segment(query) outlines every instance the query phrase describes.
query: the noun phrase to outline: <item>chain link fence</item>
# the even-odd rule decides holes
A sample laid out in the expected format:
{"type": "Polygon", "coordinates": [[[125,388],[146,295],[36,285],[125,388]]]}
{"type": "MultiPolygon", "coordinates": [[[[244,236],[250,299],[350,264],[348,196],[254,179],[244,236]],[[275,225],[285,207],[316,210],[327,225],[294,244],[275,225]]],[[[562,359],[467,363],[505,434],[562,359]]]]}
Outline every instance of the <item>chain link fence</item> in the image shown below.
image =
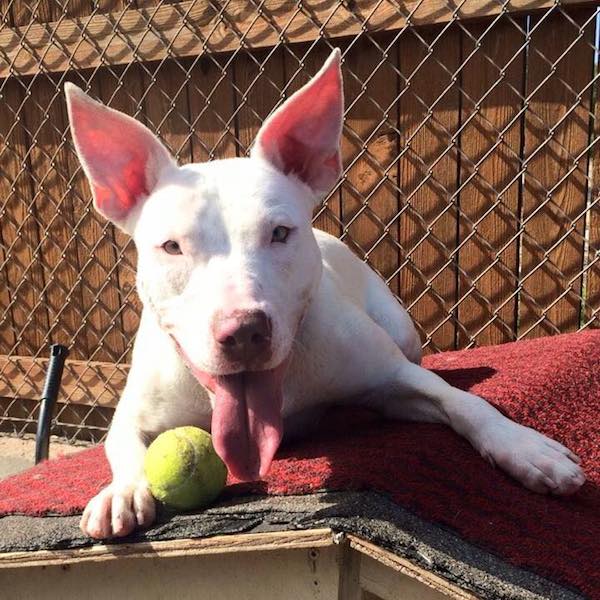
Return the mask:
{"type": "Polygon", "coordinates": [[[503,342],[597,326],[600,307],[600,246],[598,114],[598,15],[596,2],[443,0],[326,0],[316,3],[274,1],[134,1],[0,0],[0,278],[0,430],[20,435],[34,429],[50,343],[60,342],[72,350],[52,431],[70,439],[102,440],[127,373],[128,362],[141,308],[134,291],[135,251],[132,242],[93,212],[90,192],[78,163],[68,131],[62,84],[72,81],[108,105],[133,115],[157,133],[181,163],[246,155],[259,126],[269,113],[314,74],[335,45],[343,50],[346,105],[343,145],[344,175],[315,216],[315,225],[340,237],[384,279],[414,317],[427,352],[503,342]]]}

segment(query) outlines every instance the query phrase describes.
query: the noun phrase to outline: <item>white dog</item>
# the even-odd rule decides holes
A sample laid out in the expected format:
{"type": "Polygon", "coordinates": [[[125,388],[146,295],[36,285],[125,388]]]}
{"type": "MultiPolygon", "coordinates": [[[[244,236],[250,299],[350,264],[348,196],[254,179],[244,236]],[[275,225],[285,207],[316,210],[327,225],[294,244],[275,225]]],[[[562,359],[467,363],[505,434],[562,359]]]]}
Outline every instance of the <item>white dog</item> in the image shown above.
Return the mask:
{"type": "Polygon", "coordinates": [[[266,475],[284,432],[304,430],[324,405],[341,402],[366,404],[392,418],[447,424],[468,440],[492,466],[496,464],[536,493],[570,494],[586,480],[575,455],[559,443],[508,419],[480,398],[454,388],[420,365],[420,340],[406,311],[399,305],[384,283],[337,239],[310,227],[312,211],[341,174],[340,147],[343,100],[339,50],[335,50],[317,75],[270,116],[259,131],[250,158],[236,158],[179,167],[158,139],[139,122],[92,100],[73,84],[65,85],[72,135],[99,212],[134,237],[139,255],[137,285],[144,307],[129,376],[105,444],[114,481],[89,502],[80,524],[83,531],[96,539],[123,535],[153,522],[156,508],[143,476],[143,459],[147,445],[161,431],[190,423],[211,430],[215,447],[232,474],[246,481],[266,475]]]}

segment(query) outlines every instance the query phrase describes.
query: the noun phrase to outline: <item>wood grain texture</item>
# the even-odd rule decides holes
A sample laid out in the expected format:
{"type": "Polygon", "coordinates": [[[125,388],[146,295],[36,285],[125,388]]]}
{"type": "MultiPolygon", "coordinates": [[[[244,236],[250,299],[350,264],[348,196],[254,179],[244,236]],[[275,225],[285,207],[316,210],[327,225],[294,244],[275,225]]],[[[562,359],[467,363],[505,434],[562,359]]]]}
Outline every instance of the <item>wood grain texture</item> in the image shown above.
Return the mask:
{"type": "Polygon", "coordinates": [[[326,547],[333,545],[333,533],[329,528],[307,530],[227,535],[201,539],[186,539],[129,544],[97,545],[86,548],[47,551],[0,553],[0,568],[15,568],[52,565],[64,565],[82,562],[100,562],[128,558],[156,557],[167,558],[213,554],[225,554],[245,552],[255,552],[326,547]]]}
{"type": "MultiPolygon", "coordinates": [[[[476,596],[470,592],[459,587],[424,569],[402,557],[396,555],[366,540],[360,538],[352,534],[347,534],[350,548],[373,560],[381,565],[408,576],[422,583],[448,597],[465,600],[475,600],[476,596]]],[[[365,560],[366,570],[364,565],[361,565],[361,584],[363,578],[370,575],[369,568],[365,560]]],[[[383,579],[380,569],[378,579],[383,579]]]]}
{"type": "Polygon", "coordinates": [[[338,596],[337,600],[365,600],[365,593],[360,586],[360,577],[362,558],[361,553],[351,548],[347,541],[341,548],[339,555],[339,569],[338,596]]]}
{"type": "Polygon", "coordinates": [[[30,151],[32,175],[35,181],[33,196],[36,216],[40,224],[40,254],[45,272],[46,288],[43,298],[48,314],[49,325],[48,334],[51,341],[69,346],[73,344],[72,353],[76,358],[85,358],[89,353],[84,319],[81,310],[83,301],[78,277],[82,267],[75,228],[77,221],[78,208],[75,204],[75,197],[69,186],[70,163],[72,159],[65,145],[60,142],[67,125],[66,107],[55,82],[42,76],[35,79],[31,86],[31,95],[25,106],[24,118],[33,137],[30,151]]]}
{"type": "MultiPolygon", "coordinates": [[[[111,281],[107,282],[108,264],[107,258],[112,250],[100,241],[102,229],[89,203],[89,188],[72,147],[63,92],[63,78],[54,75],[49,79],[41,72],[37,77],[55,86],[56,95],[53,102],[56,121],[52,125],[60,132],[64,132],[63,143],[59,150],[60,161],[56,161],[56,167],[65,183],[65,188],[59,218],[64,219],[66,227],[71,234],[65,245],[65,254],[62,259],[70,266],[76,267],[78,276],[72,285],[70,304],[79,318],[80,329],[72,340],[71,355],[99,360],[116,360],[110,349],[115,344],[118,333],[111,324],[111,312],[116,307],[117,291],[111,281]]],[[[78,0],[65,6],[64,10],[66,18],[83,17],[91,12],[92,7],[89,2],[78,0]]],[[[46,8],[56,20],[62,16],[63,9],[55,2],[51,0],[46,8]]],[[[98,97],[99,87],[97,80],[92,80],[90,94],[98,97]]]]}
{"type": "Polygon", "coordinates": [[[410,81],[410,85],[400,98],[400,130],[402,134],[401,149],[404,153],[400,161],[401,216],[400,221],[400,239],[403,250],[403,269],[400,275],[400,292],[402,300],[419,326],[428,351],[454,349],[456,330],[454,320],[446,318],[457,298],[456,267],[450,253],[457,247],[457,202],[450,200],[457,187],[458,164],[457,141],[452,139],[459,127],[459,100],[458,85],[451,80],[459,65],[460,42],[458,30],[452,29],[433,44],[439,31],[419,32],[426,43],[434,45],[428,57],[428,46],[411,33],[400,40],[400,69],[405,79],[410,81]]]}
{"type": "Polygon", "coordinates": [[[36,597],[38,591],[43,588],[48,598],[100,600],[125,597],[129,600],[145,600],[149,597],[195,600],[200,597],[221,600],[239,598],[241,589],[245,600],[263,600],[267,598],[292,598],[296,600],[338,600],[338,567],[337,562],[338,548],[330,544],[324,546],[274,549],[269,546],[263,550],[243,551],[198,554],[192,553],[162,557],[149,552],[130,558],[122,556],[117,560],[74,562],[64,565],[56,564],[46,567],[28,567],[5,569],[3,575],[10,580],[11,591],[16,598],[36,597]]]}
{"type": "Polygon", "coordinates": [[[250,54],[240,53],[234,60],[234,69],[236,117],[236,126],[238,146],[237,153],[239,157],[247,156],[258,132],[263,123],[269,115],[281,101],[285,78],[283,51],[278,50],[273,53],[263,51],[250,54]]]}
{"type": "MultiPolygon", "coordinates": [[[[0,272],[4,285],[0,285],[0,352],[7,353],[12,350],[17,338],[13,326],[13,300],[9,291],[10,282],[10,265],[14,259],[11,248],[15,241],[15,237],[4,231],[5,225],[14,231],[18,225],[7,221],[13,211],[9,211],[9,199],[15,195],[15,180],[19,167],[19,159],[16,152],[14,135],[17,123],[14,118],[14,106],[11,111],[9,97],[15,102],[20,96],[18,88],[20,82],[14,81],[4,81],[0,86],[0,95],[3,99],[0,103],[0,161],[2,168],[0,172],[0,217],[3,225],[0,229],[0,272]]],[[[14,21],[9,11],[3,10],[9,23],[13,25],[14,21]]]]}
{"type": "MultiPolygon", "coordinates": [[[[498,344],[515,339],[518,280],[518,244],[520,183],[519,178],[522,117],[518,117],[523,105],[524,89],[524,51],[518,52],[524,43],[524,34],[507,18],[481,39],[487,28],[485,24],[467,26],[468,33],[462,33],[463,61],[471,54],[480,39],[481,46],[462,71],[462,130],[460,140],[460,179],[462,188],[460,192],[459,243],[469,238],[461,247],[459,254],[459,298],[473,290],[459,305],[458,316],[462,326],[459,332],[459,346],[498,344]]],[[[525,21],[520,21],[521,27],[525,28],[525,21]]]]}
{"type": "Polygon", "coordinates": [[[185,66],[173,61],[166,61],[161,63],[148,65],[142,75],[142,82],[144,93],[144,114],[147,125],[157,135],[180,164],[186,164],[192,162],[192,146],[190,128],[190,116],[186,74],[185,66]]]}
{"type": "Polygon", "coordinates": [[[586,269],[584,294],[585,302],[582,320],[585,325],[591,321],[595,327],[600,323],[600,97],[596,94],[595,99],[593,129],[593,139],[595,143],[591,156],[592,189],[590,194],[589,225],[589,243],[588,254],[586,258],[586,269]]]}
{"type": "MultiPolygon", "coordinates": [[[[342,218],[347,234],[344,239],[361,259],[367,259],[370,266],[386,280],[392,279],[390,288],[398,294],[398,278],[392,278],[398,269],[400,256],[398,241],[398,221],[388,228],[390,222],[397,213],[399,205],[398,190],[398,98],[400,79],[394,69],[398,67],[398,44],[394,45],[387,60],[383,59],[381,50],[366,38],[352,47],[344,56],[344,95],[346,107],[345,127],[341,145],[343,166],[347,170],[341,190],[342,200],[342,218]]],[[[392,41],[389,37],[379,37],[378,44],[384,48],[392,41]]]]}
{"type": "Polygon", "coordinates": [[[235,121],[234,117],[235,101],[233,83],[233,68],[225,69],[223,63],[214,57],[207,56],[195,61],[191,64],[184,62],[190,76],[188,91],[190,120],[193,129],[192,144],[193,162],[201,162],[211,159],[229,158],[236,156],[236,150],[235,121]]]}
{"type": "MultiPolygon", "coordinates": [[[[512,0],[505,5],[487,0],[466,0],[456,4],[441,0],[404,0],[401,12],[393,2],[372,3],[368,0],[356,0],[350,4],[328,0],[299,9],[298,3],[290,0],[267,0],[261,4],[261,13],[257,14],[255,6],[242,0],[233,0],[223,5],[215,5],[209,1],[189,1],[173,3],[138,2],[139,9],[117,10],[110,14],[103,10],[91,16],[53,20],[51,16],[38,15],[39,23],[33,23],[31,27],[4,28],[0,33],[0,46],[5,49],[6,59],[0,62],[0,77],[34,74],[41,64],[48,71],[91,68],[104,64],[116,65],[137,61],[156,61],[170,56],[181,57],[193,56],[205,51],[212,53],[228,52],[239,48],[240,31],[244,36],[246,47],[255,49],[273,46],[278,43],[282,30],[287,43],[313,41],[322,33],[329,38],[355,36],[365,30],[372,32],[398,30],[407,24],[406,15],[410,15],[411,23],[418,26],[449,22],[456,15],[465,20],[493,16],[505,9],[511,12],[543,10],[554,5],[554,0],[512,0]],[[26,35],[27,43],[21,44],[21,37],[26,35]],[[147,25],[150,19],[154,25],[150,30],[147,25]],[[85,39],[81,37],[82,29],[86,31],[85,39]],[[114,29],[119,30],[119,36],[114,36],[114,29]]],[[[594,0],[562,0],[561,5],[590,3],[594,0]]],[[[30,13],[23,8],[24,22],[29,23],[30,13]]]]}
{"type": "MultiPolygon", "coordinates": [[[[128,364],[115,365],[109,362],[69,360],[66,361],[60,392],[60,402],[66,401],[78,404],[115,407],[125,383],[129,368],[128,364]]],[[[48,358],[33,358],[25,356],[13,356],[9,357],[2,355],[0,359],[0,397],[16,397],[38,402],[41,397],[48,365],[48,358]]]]}
{"type": "Polygon", "coordinates": [[[47,312],[44,303],[37,300],[44,287],[44,272],[36,249],[39,243],[39,228],[30,205],[33,192],[33,185],[30,174],[30,160],[28,155],[29,137],[22,119],[16,123],[14,113],[18,113],[24,100],[24,94],[21,84],[16,79],[4,82],[0,104],[0,135],[3,141],[0,156],[3,174],[0,178],[0,200],[3,214],[1,232],[3,260],[2,276],[3,280],[2,304],[1,309],[3,317],[0,327],[3,352],[13,351],[25,354],[34,353],[42,344],[48,328],[47,312]]]}
{"type": "MultiPolygon", "coordinates": [[[[527,90],[531,96],[526,114],[524,158],[526,162],[523,196],[522,276],[523,284],[520,306],[519,336],[531,337],[573,331],[578,328],[580,315],[581,271],[583,264],[583,217],[579,218],[586,206],[587,160],[582,160],[576,165],[576,158],[588,144],[590,97],[589,89],[578,104],[575,97],[591,79],[593,64],[593,48],[594,20],[587,26],[584,38],[575,43],[563,59],[557,62],[564,52],[576,39],[578,32],[561,14],[555,14],[546,19],[533,33],[529,55],[527,90]],[[577,232],[562,239],[571,220],[577,232]],[[568,287],[574,292],[558,299],[568,287]],[[556,71],[545,81],[554,67],[556,71]],[[551,138],[548,143],[542,144],[546,138],[551,138]]],[[[583,24],[592,15],[591,11],[584,10],[570,15],[577,23],[583,24]]]]}
{"type": "MultiPolygon", "coordinates": [[[[3,312],[3,341],[6,346],[5,353],[12,350],[18,353],[33,354],[42,346],[49,327],[48,315],[42,294],[45,283],[44,272],[39,252],[40,227],[36,218],[35,206],[31,204],[35,188],[31,173],[32,166],[30,152],[31,136],[22,112],[26,96],[26,87],[21,81],[7,80],[1,83],[0,126],[2,149],[0,156],[3,175],[0,179],[0,201],[6,216],[2,218],[1,234],[6,263],[3,270],[7,292],[4,297],[3,312]]],[[[26,8],[16,3],[5,8],[5,15],[10,25],[21,25],[29,14],[22,14],[26,8]]]]}
{"type": "MultiPolygon", "coordinates": [[[[6,271],[12,312],[12,326],[16,339],[15,352],[34,355],[39,351],[47,340],[50,322],[47,306],[46,285],[49,279],[44,268],[42,244],[44,222],[40,217],[35,199],[38,192],[38,182],[35,176],[35,164],[32,146],[37,143],[36,137],[38,132],[34,129],[27,108],[32,105],[30,88],[21,81],[3,81],[3,109],[9,119],[1,125],[10,129],[10,136],[3,140],[10,146],[5,146],[2,167],[7,179],[7,195],[3,196],[9,216],[2,224],[2,236],[9,254],[6,271]]],[[[28,22],[30,18],[30,11],[24,3],[18,2],[7,6],[5,13],[8,22],[18,27],[28,22]]],[[[42,1],[39,7],[48,19],[53,18],[42,1]]]]}
{"type": "MultiPolygon", "coordinates": [[[[67,114],[60,87],[60,79],[57,75],[49,76],[39,72],[28,85],[28,93],[21,115],[31,136],[30,143],[31,171],[34,187],[32,196],[35,212],[40,228],[40,252],[45,273],[45,291],[43,299],[48,315],[48,341],[72,346],[71,353],[74,357],[83,358],[89,355],[86,332],[83,328],[85,321],[81,312],[83,301],[79,276],[82,266],[80,255],[81,250],[76,238],[76,229],[78,209],[75,195],[71,193],[70,178],[72,155],[62,140],[67,124],[67,114]]],[[[53,0],[42,0],[35,6],[36,16],[42,20],[58,20],[63,12],[53,0]]],[[[85,10],[80,1],[69,5],[65,17],[76,17],[85,10]]]]}
{"type": "MultiPolygon", "coordinates": [[[[12,317],[11,298],[8,286],[8,260],[9,254],[7,250],[1,228],[0,229],[0,271],[2,279],[5,283],[5,285],[0,286],[0,352],[7,353],[11,351],[15,343],[16,339],[14,330],[11,326],[12,317]]],[[[0,184],[0,198],[6,193],[2,189],[2,184],[0,184]]],[[[0,112],[0,121],[3,115],[0,112]]]]}

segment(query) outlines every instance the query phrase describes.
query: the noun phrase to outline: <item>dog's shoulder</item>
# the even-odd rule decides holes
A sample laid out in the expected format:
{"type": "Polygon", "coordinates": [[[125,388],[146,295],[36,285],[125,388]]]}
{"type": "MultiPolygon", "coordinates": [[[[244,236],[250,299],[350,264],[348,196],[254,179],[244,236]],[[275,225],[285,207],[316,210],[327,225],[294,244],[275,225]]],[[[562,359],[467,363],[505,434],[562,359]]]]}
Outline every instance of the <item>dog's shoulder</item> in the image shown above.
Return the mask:
{"type": "Polygon", "coordinates": [[[314,229],[315,236],[321,252],[323,264],[323,274],[321,284],[321,293],[325,295],[325,299],[329,302],[333,301],[339,306],[340,302],[351,301],[353,305],[365,306],[367,289],[370,275],[370,270],[344,243],[337,238],[325,232],[314,229]]]}

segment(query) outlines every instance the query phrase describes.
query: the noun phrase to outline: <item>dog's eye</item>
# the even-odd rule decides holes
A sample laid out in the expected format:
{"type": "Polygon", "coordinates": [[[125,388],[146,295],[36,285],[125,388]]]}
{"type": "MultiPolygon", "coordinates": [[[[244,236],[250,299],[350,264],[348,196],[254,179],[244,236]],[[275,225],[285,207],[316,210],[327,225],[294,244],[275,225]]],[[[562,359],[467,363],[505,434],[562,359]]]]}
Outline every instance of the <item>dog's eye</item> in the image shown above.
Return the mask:
{"type": "Polygon", "coordinates": [[[278,226],[273,229],[272,235],[272,243],[285,243],[290,233],[291,229],[287,227],[283,226],[278,226]]]}
{"type": "Polygon", "coordinates": [[[181,249],[178,242],[171,240],[169,240],[162,244],[163,249],[167,254],[174,255],[181,255],[182,253],[181,249]]]}

